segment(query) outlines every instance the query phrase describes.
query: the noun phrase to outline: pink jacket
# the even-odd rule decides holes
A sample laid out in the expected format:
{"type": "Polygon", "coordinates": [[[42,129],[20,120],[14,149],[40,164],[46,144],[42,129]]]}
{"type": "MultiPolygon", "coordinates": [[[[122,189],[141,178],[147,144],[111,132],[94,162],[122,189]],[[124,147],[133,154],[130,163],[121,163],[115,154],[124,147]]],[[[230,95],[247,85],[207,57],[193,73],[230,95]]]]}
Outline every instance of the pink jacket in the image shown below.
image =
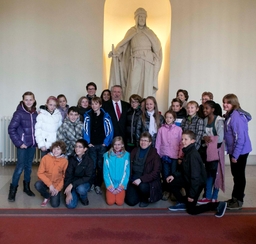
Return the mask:
{"type": "Polygon", "coordinates": [[[160,157],[164,156],[168,156],[173,159],[177,159],[182,157],[182,129],[174,124],[171,125],[163,124],[161,128],[159,129],[157,133],[156,144],[155,146],[160,157]]]}

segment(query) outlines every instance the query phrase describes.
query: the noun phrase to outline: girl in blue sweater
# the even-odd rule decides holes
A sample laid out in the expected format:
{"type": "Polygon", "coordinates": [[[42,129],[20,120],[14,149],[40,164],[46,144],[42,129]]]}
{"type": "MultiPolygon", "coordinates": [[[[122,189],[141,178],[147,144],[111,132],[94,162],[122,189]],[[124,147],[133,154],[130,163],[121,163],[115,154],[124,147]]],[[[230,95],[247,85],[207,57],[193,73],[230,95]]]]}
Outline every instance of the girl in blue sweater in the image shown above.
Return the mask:
{"type": "Polygon", "coordinates": [[[113,139],[113,140],[111,149],[107,152],[104,155],[103,175],[106,188],[106,201],[108,205],[116,204],[121,206],[124,202],[125,195],[125,191],[127,186],[130,174],[130,154],[125,151],[124,144],[122,137],[118,136],[113,139]]]}

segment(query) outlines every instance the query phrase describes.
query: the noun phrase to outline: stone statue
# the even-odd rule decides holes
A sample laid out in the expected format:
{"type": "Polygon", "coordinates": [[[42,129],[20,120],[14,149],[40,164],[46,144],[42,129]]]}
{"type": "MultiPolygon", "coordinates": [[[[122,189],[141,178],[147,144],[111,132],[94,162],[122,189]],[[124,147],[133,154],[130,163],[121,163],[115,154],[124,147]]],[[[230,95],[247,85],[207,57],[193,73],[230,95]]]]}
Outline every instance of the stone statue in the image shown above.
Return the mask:
{"type": "Polygon", "coordinates": [[[132,94],[137,94],[144,98],[148,96],[154,95],[158,88],[158,74],[161,67],[162,59],[162,53],[161,44],[158,38],[153,31],[146,26],[146,21],[147,13],[144,8],[139,8],[135,11],[134,16],[136,25],[128,30],[123,40],[114,48],[112,44],[112,51],[108,54],[112,59],[110,73],[109,87],[116,85],[121,85],[123,89],[123,97],[127,102],[132,94]]]}

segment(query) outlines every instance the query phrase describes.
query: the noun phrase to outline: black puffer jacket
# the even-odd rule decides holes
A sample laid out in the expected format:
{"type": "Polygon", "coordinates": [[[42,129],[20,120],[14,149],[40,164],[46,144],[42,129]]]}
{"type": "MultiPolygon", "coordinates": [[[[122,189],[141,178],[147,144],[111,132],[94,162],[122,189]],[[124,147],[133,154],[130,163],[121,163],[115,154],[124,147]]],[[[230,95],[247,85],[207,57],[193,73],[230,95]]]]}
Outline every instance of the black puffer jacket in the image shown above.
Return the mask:
{"type": "Polygon", "coordinates": [[[127,143],[136,144],[136,128],[137,122],[141,116],[142,111],[141,110],[140,108],[135,109],[131,108],[130,107],[127,113],[126,128],[126,135],[127,143]]]}
{"type": "MultiPolygon", "coordinates": [[[[147,131],[148,133],[149,129],[150,117],[146,111],[146,120],[144,124],[142,121],[141,115],[140,118],[138,120],[136,127],[136,138],[137,144],[135,145],[139,146],[139,141],[141,133],[145,132],[147,131]]],[[[152,147],[155,147],[155,143],[157,134],[156,132],[152,137],[152,147]]],[[[161,114],[160,117],[160,122],[159,129],[165,121],[163,116],[161,114]]]]}
{"type": "Polygon", "coordinates": [[[22,102],[18,105],[17,109],[14,113],[11,121],[8,127],[8,132],[13,143],[16,147],[20,147],[23,143],[24,144],[28,147],[36,147],[35,134],[35,126],[37,114],[35,108],[30,112],[26,110],[23,104],[23,102],[22,102]]]}

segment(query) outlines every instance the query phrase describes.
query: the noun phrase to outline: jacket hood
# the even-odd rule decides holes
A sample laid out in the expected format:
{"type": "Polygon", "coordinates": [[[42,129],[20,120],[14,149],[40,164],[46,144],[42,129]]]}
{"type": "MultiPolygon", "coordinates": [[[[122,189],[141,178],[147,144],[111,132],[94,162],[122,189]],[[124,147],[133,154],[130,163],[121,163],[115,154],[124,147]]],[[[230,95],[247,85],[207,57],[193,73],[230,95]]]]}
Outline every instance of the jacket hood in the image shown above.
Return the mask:
{"type": "Polygon", "coordinates": [[[237,110],[239,114],[245,116],[245,118],[246,118],[248,122],[252,119],[252,117],[250,113],[240,108],[240,109],[237,110]]]}
{"type": "Polygon", "coordinates": [[[162,127],[171,128],[177,126],[174,124],[168,124],[164,123],[163,125],[162,123],[162,127]]]}
{"type": "Polygon", "coordinates": [[[52,114],[47,110],[47,106],[43,105],[41,105],[40,108],[40,113],[48,114],[48,113],[52,115],[59,114],[60,114],[60,111],[56,108],[52,114]]]}
{"type": "Polygon", "coordinates": [[[35,112],[36,112],[36,110],[33,106],[30,111],[27,110],[24,105],[23,101],[21,101],[17,107],[16,110],[19,111],[24,111],[28,113],[32,113],[31,114],[35,112]]]}
{"type": "Polygon", "coordinates": [[[66,158],[66,155],[64,154],[59,155],[61,156],[55,157],[52,152],[49,153],[52,157],[57,158],[66,158]]]}

